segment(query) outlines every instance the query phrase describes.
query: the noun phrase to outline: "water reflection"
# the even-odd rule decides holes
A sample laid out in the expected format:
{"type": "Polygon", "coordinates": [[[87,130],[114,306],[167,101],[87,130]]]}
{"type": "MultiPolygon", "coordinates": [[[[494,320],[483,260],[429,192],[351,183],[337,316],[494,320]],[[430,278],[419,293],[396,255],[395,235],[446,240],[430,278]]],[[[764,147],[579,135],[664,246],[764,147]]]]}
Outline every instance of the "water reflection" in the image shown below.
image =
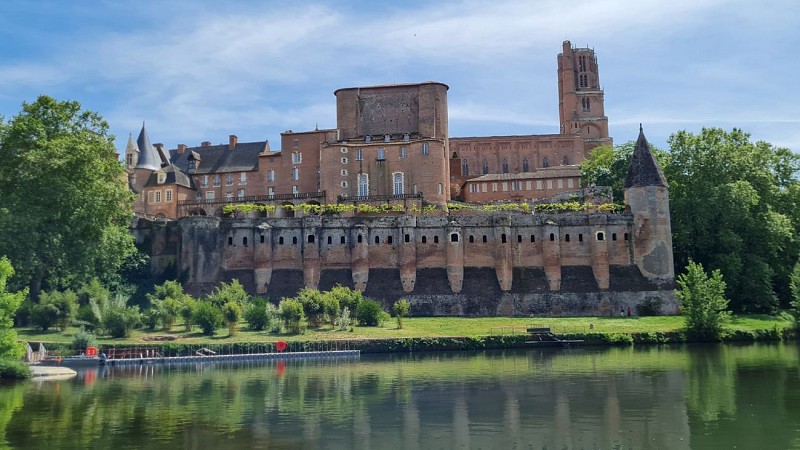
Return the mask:
{"type": "Polygon", "coordinates": [[[692,346],[683,348],[561,349],[377,356],[363,355],[361,359],[224,363],[177,366],[109,367],[83,371],[74,380],[20,384],[0,387],[0,444],[21,448],[237,448],[552,448],[707,448],[712,447],[791,448],[800,442],[798,431],[800,388],[798,381],[798,348],[792,345],[692,346]]]}

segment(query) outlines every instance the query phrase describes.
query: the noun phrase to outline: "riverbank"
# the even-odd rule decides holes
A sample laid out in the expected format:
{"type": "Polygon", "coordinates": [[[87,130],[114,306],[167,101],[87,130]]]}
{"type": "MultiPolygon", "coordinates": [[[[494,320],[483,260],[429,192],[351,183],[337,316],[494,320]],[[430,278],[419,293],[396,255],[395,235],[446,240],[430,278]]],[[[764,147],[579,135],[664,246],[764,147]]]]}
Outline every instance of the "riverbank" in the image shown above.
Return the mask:
{"type": "MultiPolygon", "coordinates": [[[[165,356],[192,353],[200,346],[215,349],[222,353],[240,353],[273,351],[276,341],[287,341],[289,351],[310,351],[346,349],[357,349],[365,353],[452,350],[469,350],[528,347],[531,339],[526,328],[550,328],[552,332],[563,339],[584,340],[583,345],[627,345],[693,342],[698,340],[683,332],[684,318],[671,316],[667,317],[573,318],[468,318],[440,317],[406,318],[402,329],[398,329],[394,321],[388,322],[382,327],[354,327],[344,330],[327,327],[307,330],[304,334],[296,335],[275,334],[265,331],[251,331],[242,323],[236,336],[229,337],[224,329],[217,336],[205,336],[196,330],[185,332],[180,324],[171,332],[138,330],[128,339],[97,338],[97,345],[102,348],[131,348],[156,350],[165,356]]],[[[727,342],[773,341],[794,338],[793,323],[789,316],[746,315],[734,317],[726,326],[721,340],[727,342]]],[[[19,328],[18,332],[20,339],[35,342],[44,342],[48,349],[66,349],[71,343],[76,329],[69,329],[65,332],[44,332],[28,328],[19,328]]]]}

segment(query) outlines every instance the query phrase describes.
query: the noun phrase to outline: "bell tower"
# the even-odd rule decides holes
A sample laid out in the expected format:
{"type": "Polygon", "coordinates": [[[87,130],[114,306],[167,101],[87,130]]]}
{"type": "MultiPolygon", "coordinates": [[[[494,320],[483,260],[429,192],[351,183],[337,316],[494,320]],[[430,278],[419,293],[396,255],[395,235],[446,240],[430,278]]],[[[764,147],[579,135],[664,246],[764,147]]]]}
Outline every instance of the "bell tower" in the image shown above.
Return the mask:
{"type": "Polygon", "coordinates": [[[570,41],[564,41],[562,52],[558,56],[559,117],[560,121],[560,134],[579,135],[584,138],[584,150],[587,155],[589,150],[600,145],[613,145],[612,140],[609,136],[608,121],[604,111],[604,92],[600,87],[598,66],[596,56],[593,49],[572,47],[570,41]]]}

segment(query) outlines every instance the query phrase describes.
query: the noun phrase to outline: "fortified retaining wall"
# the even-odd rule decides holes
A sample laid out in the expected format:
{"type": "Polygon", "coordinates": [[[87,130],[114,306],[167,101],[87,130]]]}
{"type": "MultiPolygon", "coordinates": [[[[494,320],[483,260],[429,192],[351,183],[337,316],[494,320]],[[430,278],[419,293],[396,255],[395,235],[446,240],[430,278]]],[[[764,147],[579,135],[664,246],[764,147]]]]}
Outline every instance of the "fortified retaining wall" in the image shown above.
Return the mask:
{"type": "Polygon", "coordinates": [[[298,218],[266,218],[220,219],[209,217],[188,217],[172,222],[137,221],[133,230],[139,245],[150,253],[153,272],[162,272],[173,266],[184,281],[187,290],[196,295],[208,292],[219,282],[239,279],[249,292],[276,300],[295,295],[303,286],[325,290],[338,284],[363,291],[365,295],[380,300],[388,311],[393,302],[403,297],[410,302],[412,316],[518,316],[541,315],[564,316],[610,316],[645,303],[658,308],[661,314],[677,314],[672,281],[646,277],[636,263],[632,214],[544,214],[528,215],[507,213],[487,215],[353,217],[313,216],[298,218]]]}

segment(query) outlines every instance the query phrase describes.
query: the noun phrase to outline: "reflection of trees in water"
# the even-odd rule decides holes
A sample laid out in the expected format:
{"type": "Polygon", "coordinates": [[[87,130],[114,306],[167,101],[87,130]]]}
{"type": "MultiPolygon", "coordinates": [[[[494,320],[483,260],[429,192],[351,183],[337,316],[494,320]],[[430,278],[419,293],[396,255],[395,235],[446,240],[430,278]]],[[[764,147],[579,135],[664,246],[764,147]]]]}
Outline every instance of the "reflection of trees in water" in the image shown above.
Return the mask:
{"type": "Polygon", "coordinates": [[[736,414],[735,393],[735,361],[727,355],[729,347],[717,345],[698,348],[690,354],[690,367],[688,373],[686,394],[688,409],[697,415],[704,422],[719,420],[723,415],[730,417],[736,414]]]}
{"type": "Polygon", "coordinates": [[[7,425],[17,410],[21,408],[23,404],[23,398],[25,390],[25,385],[21,383],[17,383],[7,386],[0,385],[0,446],[4,447],[8,446],[8,443],[5,431],[7,425]]]}

